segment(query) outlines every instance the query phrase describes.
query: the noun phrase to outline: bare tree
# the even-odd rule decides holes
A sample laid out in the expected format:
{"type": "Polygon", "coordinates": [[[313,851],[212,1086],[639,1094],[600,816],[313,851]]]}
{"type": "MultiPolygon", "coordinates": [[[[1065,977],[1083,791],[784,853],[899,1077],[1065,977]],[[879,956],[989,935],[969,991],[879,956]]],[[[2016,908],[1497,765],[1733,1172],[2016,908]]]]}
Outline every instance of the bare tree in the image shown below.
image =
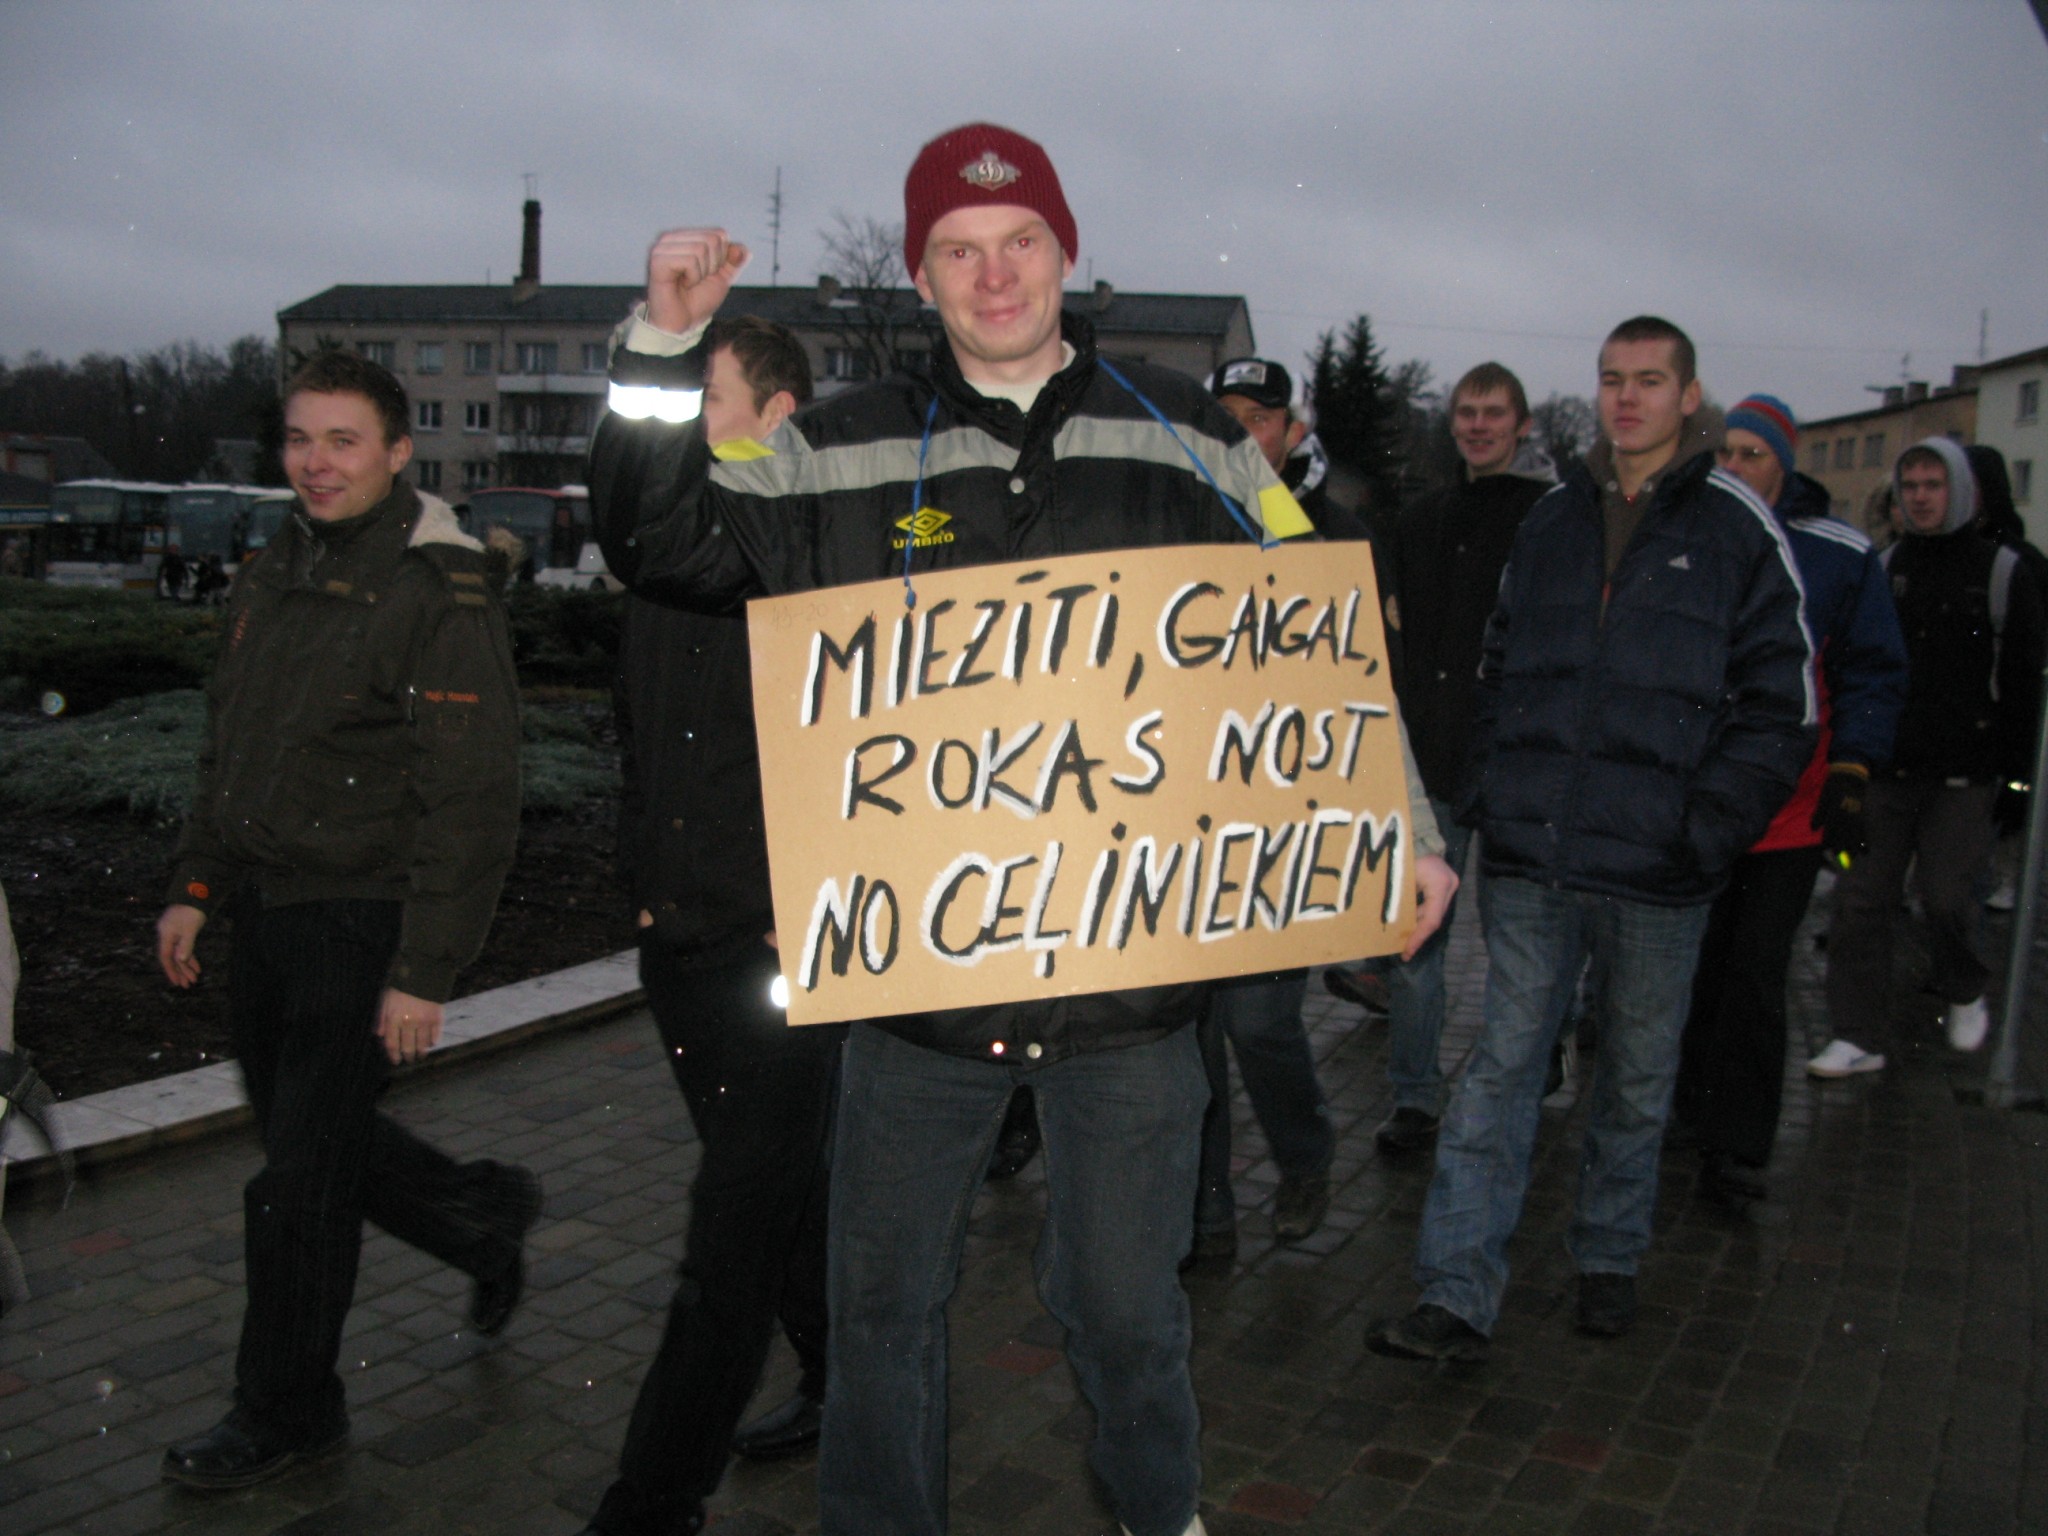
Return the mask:
{"type": "Polygon", "coordinates": [[[1535,441],[1548,453],[1561,476],[1591,449],[1597,435],[1598,419],[1594,406],[1582,396],[1553,393],[1531,410],[1535,441]]]}
{"type": "Polygon", "coordinates": [[[909,282],[902,259],[903,227],[868,216],[856,219],[842,211],[834,214],[833,228],[818,231],[824,246],[826,274],[820,278],[819,299],[828,308],[829,322],[843,343],[841,360],[828,361],[828,376],[847,380],[878,377],[923,359],[930,351],[930,339],[920,300],[909,282]]]}
{"type": "Polygon", "coordinates": [[[187,340],[125,358],[95,352],[70,363],[32,352],[12,366],[0,358],[0,427],[10,430],[85,438],[127,477],[175,482],[205,470],[220,438],[269,438],[282,432],[272,427],[278,412],[277,354],[273,343],[254,334],[234,342],[225,352],[187,340]]]}

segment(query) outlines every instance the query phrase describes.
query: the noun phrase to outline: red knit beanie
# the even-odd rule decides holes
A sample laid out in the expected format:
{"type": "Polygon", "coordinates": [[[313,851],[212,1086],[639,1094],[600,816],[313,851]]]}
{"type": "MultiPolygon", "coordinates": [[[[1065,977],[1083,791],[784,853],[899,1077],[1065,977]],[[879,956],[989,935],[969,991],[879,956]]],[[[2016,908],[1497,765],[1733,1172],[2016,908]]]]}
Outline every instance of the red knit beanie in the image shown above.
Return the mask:
{"type": "Polygon", "coordinates": [[[995,124],[975,123],[951,129],[923,146],[905,181],[905,264],[913,278],[921,268],[931,226],[962,206],[1023,206],[1037,213],[1052,230],[1069,260],[1077,255],[1078,235],[1057,175],[1043,148],[1031,139],[995,124]]]}

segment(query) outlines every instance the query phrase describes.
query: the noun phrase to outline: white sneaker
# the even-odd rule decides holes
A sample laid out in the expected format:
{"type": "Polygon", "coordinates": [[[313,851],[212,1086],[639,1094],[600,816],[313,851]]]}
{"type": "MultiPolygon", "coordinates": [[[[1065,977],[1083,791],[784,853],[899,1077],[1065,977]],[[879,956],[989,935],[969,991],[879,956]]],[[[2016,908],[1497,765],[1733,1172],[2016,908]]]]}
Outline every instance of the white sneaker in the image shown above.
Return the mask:
{"type": "Polygon", "coordinates": [[[1976,1051],[1984,1042],[1988,1033],[1990,1021],[1985,998],[1980,997],[1974,1001],[1951,1005],[1947,1011],[1947,1036],[1952,1049],[1965,1052],[1976,1051]]]}
{"type": "Polygon", "coordinates": [[[1982,904],[1988,910],[1999,912],[2012,912],[2016,905],[2016,877],[2007,873],[1992,892],[1985,897],[1982,904]]]}
{"type": "Polygon", "coordinates": [[[1847,1040],[1836,1038],[1807,1063],[1808,1075],[1818,1078],[1831,1079],[1883,1070],[1887,1062],[1883,1055],[1865,1051],[1847,1040]]]}

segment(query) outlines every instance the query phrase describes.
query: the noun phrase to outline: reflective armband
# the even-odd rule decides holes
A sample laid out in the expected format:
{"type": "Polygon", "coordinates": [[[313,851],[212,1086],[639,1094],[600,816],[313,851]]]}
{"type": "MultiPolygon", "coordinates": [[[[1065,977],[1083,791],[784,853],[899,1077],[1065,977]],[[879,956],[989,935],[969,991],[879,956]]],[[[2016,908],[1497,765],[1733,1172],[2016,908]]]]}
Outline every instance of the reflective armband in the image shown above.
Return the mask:
{"type": "Polygon", "coordinates": [[[613,382],[609,386],[608,407],[614,413],[631,420],[658,419],[667,423],[679,425],[695,420],[700,413],[703,393],[702,389],[667,388],[649,385],[631,385],[613,382]]]}

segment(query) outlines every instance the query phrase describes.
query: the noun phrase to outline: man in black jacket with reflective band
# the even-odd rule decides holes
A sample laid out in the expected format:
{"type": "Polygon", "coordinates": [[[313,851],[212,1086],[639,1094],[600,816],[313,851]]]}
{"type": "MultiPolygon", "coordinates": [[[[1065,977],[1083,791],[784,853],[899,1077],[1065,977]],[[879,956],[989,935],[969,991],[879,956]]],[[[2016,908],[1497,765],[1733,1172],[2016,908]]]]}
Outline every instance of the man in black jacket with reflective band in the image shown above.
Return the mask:
{"type": "MultiPolygon", "coordinates": [[[[642,1380],[620,1454],[618,1475],[601,1500],[598,1527],[624,1531],[689,1529],[724,1473],[729,1449],[748,1455],[791,1456],[815,1443],[825,1384],[825,1147],[841,1028],[788,1029],[772,990],[778,974],[745,613],[669,604],[629,594],[614,693],[624,768],[618,843],[620,872],[638,919],[640,973],[656,1028],[700,1144],[681,1267],[658,1347],[642,1380]],[[803,1369],[797,1394],[737,1434],[734,1429],[759,1380],[778,1316],[803,1369]]],[[[720,319],[705,337],[710,354],[701,419],[712,451],[744,455],[811,395],[811,367],[800,342],[782,327],[748,316],[720,319]]]]}
{"type": "MultiPolygon", "coordinates": [[[[1192,378],[1131,364],[1122,383],[1098,360],[1088,324],[1062,312],[1061,288],[1077,247],[1074,222],[1044,149],[1010,130],[975,123],[927,144],[906,180],[906,263],[945,327],[927,377],[903,375],[815,404],[771,435],[763,457],[715,464],[694,421],[702,375],[697,335],[746,259],[719,229],[671,230],[649,252],[649,307],[614,361],[613,406],[593,445],[593,508],[611,569],[641,592],[702,602],[890,577],[910,561],[920,570],[1155,544],[1243,541],[1242,514],[1273,536],[1306,534],[1307,521],[1253,444],[1192,378]],[[1244,512],[1233,514],[1180,450],[1196,452],[1244,512]]],[[[1091,1457],[1119,1520],[1137,1536],[1176,1536],[1199,1529],[1197,1418],[1188,1371],[1189,1317],[1175,1268],[1190,1243],[1199,1120],[1208,1094],[1193,1030],[1203,988],[1174,986],[903,1016],[850,1028],[833,1164],[830,1370],[819,1483],[824,1531],[934,1533],[945,1529],[946,1301],[955,1283],[967,1217],[1013,1086],[1028,1079],[1037,1096],[1047,1155],[1049,1206],[1042,1290],[1098,1422],[1091,1457]]],[[[1418,826],[1423,936],[1455,885],[1429,826],[1418,826]]]]}
{"type": "Polygon", "coordinates": [[[1792,551],[1772,512],[1738,479],[1714,468],[1708,437],[1692,419],[1701,399],[1690,341],[1670,322],[1645,315],[1617,327],[1600,352],[1599,408],[1604,436],[1585,465],[1528,511],[1516,535],[1484,645],[1465,821],[1481,832],[1489,970],[1481,1035],[1445,1117],[1416,1260],[1421,1304],[1372,1328],[1367,1341],[1378,1352],[1427,1359],[1483,1355],[1507,1284],[1506,1246],[1520,1219],[1550,1048],[1589,949],[1602,961],[1601,1036],[1570,1250],[1580,1277],[1576,1322],[1584,1333],[1614,1337],[1633,1325],[1637,1261],[1649,1244],[1658,1162],[1699,944],[1713,896],[1792,790],[1816,739],[1811,650],[1792,551]]]}

